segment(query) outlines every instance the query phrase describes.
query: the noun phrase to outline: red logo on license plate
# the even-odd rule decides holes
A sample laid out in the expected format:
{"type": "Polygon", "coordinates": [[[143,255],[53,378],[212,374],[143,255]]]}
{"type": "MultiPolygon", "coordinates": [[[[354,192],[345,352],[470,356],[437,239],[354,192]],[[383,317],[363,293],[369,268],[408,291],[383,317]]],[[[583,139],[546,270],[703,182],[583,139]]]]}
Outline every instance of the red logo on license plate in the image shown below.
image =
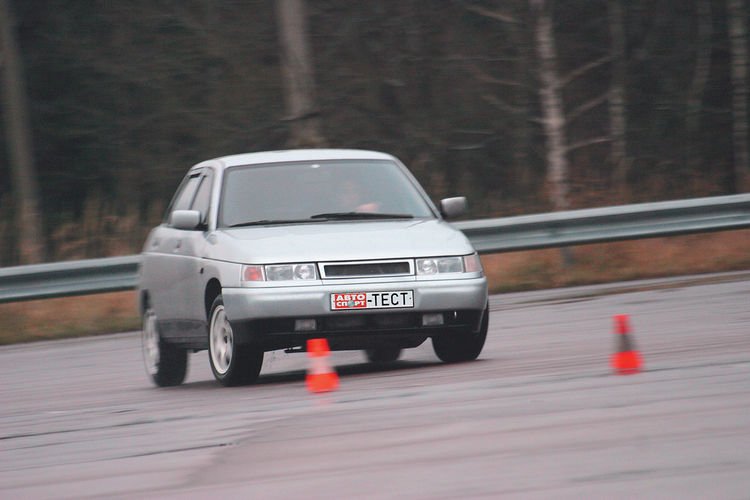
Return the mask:
{"type": "Polygon", "coordinates": [[[367,308],[367,298],[365,293],[335,293],[332,299],[334,309],[352,309],[367,308]]]}

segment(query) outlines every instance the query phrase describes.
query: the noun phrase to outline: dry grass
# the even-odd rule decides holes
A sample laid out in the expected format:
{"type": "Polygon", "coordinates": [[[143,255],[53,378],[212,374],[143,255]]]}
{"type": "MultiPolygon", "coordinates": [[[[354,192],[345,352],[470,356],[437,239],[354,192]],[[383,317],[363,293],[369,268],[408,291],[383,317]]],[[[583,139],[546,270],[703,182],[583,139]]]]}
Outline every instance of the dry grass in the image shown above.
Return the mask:
{"type": "Polygon", "coordinates": [[[500,292],[569,286],[646,278],[746,269],[750,268],[750,230],[727,232],[589,245],[572,248],[575,263],[568,268],[564,267],[560,249],[553,249],[486,255],[482,259],[493,292],[500,292]]]}
{"type": "Polygon", "coordinates": [[[13,343],[81,336],[134,330],[140,328],[140,322],[137,312],[136,295],[133,291],[106,294],[61,298],[4,304],[0,304],[0,345],[13,343]]]}
{"type": "MultiPolygon", "coordinates": [[[[57,214],[47,223],[51,226],[47,241],[47,261],[54,262],[70,260],[134,254],[139,252],[149,230],[160,222],[164,207],[163,203],[153,203],[142,209],[135,203],[121,206],[99,195],[94,195],[87,198],[79,215],[68,213],[57,214]]],[[[0,199],[0,266],[17,265],[19,261],[14,228],[13,207],[8,196],[0,199]]]]}

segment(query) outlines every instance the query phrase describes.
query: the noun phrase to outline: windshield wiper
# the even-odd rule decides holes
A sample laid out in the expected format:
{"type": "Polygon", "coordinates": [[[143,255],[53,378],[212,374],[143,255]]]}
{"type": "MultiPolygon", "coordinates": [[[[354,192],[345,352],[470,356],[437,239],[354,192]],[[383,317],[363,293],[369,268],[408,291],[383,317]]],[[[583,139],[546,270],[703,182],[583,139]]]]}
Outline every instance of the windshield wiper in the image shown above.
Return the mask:
{"type": "Polygon", "coordinates": [[[411,219],[415,216],[408,214],[385,213],[363,212],[334,212],[330,213],[322,213],[311,216],[310,218],[316,220],[356,220],[379,219],[411,219]]]}
{"type": "Polygon", "coordinates": [[[231,228],[244,227],[260,225],[275,225],[296,224],[311,223],[320,222],[324,222],[324,220],[320,220],[310,218],[306,219],[278,219],[280,220],[267,219],[251,221],[240,223],[233,224],[229,226],[231,228]]]}
{"type": "Polygon", "coordinates": [[[387,219],[413,219],[414,216],[407,214],[398,214],[363,212],[332,212],[330,213],[323,213],[314,215],[306,219],[265,219],[245,222],[233,224],[228,227],[233,228],[264,225],[274,225],[301,224],[323,222],[331,220],[364,220],[387,219]]]}

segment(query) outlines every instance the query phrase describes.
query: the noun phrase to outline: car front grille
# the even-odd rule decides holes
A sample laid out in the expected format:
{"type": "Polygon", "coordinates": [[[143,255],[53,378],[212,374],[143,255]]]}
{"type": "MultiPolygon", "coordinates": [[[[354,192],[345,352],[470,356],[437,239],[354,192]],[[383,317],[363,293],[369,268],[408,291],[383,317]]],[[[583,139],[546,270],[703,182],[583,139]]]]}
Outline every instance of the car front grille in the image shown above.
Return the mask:
{"type": "Polygon", "coordinates": [[[322,263],[322,274],[324,278],[349,278],[374,276],[407,276],[413,274],[413,266],[411,261],[407,260],[402,260],[398,261],[351,262],[341,263],[322,263]]]}

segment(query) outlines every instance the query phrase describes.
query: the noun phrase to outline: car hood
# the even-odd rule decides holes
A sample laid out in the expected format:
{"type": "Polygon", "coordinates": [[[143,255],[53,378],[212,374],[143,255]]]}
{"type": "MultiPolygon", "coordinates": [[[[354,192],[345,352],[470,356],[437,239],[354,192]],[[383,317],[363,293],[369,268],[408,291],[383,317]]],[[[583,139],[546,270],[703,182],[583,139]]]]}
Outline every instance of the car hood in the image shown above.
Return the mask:
{"type": "Polygon", "coordinates": [[[409,220],[405,221],[376,221],[332,222],[225,229],[214,232],[209,257],[229,261],[261,264],[291,262],[366,260],[470,254],[473,249],[467,238],[459,231],[441,220],[409,220]]]}

